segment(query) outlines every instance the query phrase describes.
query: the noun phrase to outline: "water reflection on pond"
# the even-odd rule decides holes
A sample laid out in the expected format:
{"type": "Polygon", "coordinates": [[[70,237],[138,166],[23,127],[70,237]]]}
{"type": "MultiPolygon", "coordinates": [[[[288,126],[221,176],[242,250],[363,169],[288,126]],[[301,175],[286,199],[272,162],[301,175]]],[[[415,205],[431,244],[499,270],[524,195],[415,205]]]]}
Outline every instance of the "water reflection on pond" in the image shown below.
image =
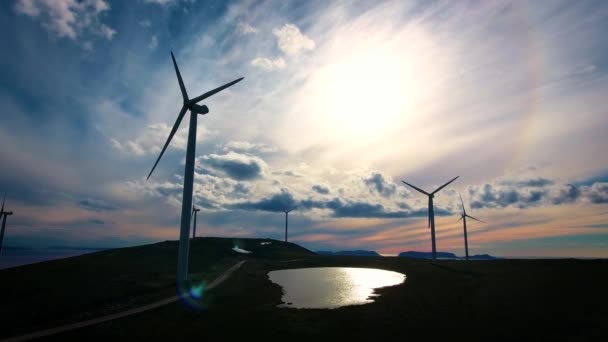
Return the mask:
{"type": "Polygon", "coordinates": [[[377,269],[365,268],[331,267],[322,267],[320,268],[306,268],[281,270],[268,272],[270,280],[283,288],[282,307],[305,308],[335,308],[348,305],[355,305],[373,302],[373,289],[400,284],[405,281],[406,276],[401,273],[377,269]]]}

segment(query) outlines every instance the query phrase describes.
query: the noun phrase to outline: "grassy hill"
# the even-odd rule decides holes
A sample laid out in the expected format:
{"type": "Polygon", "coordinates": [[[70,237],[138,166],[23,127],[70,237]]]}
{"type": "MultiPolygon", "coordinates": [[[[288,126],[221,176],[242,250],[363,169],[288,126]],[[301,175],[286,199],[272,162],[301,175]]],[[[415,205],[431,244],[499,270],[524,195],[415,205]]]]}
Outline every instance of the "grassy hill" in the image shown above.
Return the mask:
{"type": "MultiPolygon", "coordinates": [[[[137,340],[236,339],[275,340],[280,339],[354,341],[466,339],[476,341],[538,340],[567,341],[606,340],[608,336],[604,328],[608,323],[608,294],[608,262],[604,260],[503,260],[477,261],[443,260],[434,266],[429,260],[389,257],[318,256],[299,246],[269,240],[204,238],[195,240],[191,248],[191,272],[195,278],[211,279],[237,261],[247,259],[247,263],[224,283],[204,296],[205,310],[197,311],[176,303],[134,316],[55,336],[50,340],[137,340]],[[281,287],[268,281],[267,272],[276,269],[319,266],[375,267],[406,273],[407,279],[402,285],[381,289],[374,303],[328,310],[284,309],[275,307],[281,303],[281,287]],[[235,244],[253,254],[240,254],[230,250],[235,244]]],[[[77,313],[84,310],[97,318],[100,308],[113,304],[125,307],[173,295],[177,242],[164,242],[151,245],[100,252],[78,257],[0,271],[2,293],[8,298],[8,304],[0,307],[4,328],[1,337],[80,318],[77,313]]]]}
{"type": "MultiPolygon", "coordinates": [[[[0,337],[94,317],[122,310],[174,295],[178,241],[166,241],[149,245],[100,251],[84,255],[0,270],[0,292],[3,298],[0,307],[0,315],[6,328],[1,329],[0,337]]],[[[198,280],[210,280],[239,260],[252,258],[269,259],[277,258],[288,259],[314,255],[311,251],[290,243],[286,244],[275,240],[261,239],[198,238],[191,240],[189,266],[191,278],[198,280]],[[237,253],[231,249],[236,246],[254,253],[250,254],[237,253]]]]}

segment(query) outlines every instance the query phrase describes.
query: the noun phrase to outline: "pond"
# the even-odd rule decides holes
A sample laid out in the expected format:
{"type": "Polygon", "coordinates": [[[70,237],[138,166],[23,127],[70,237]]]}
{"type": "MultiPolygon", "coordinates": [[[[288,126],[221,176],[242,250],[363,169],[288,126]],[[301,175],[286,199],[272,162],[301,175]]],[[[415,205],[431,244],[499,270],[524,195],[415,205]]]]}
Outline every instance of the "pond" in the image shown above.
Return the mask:
{"type": "Polygon", "coordinates": [[[364,268],[334,267],[321,267],[319,268],[303,268],[272,271],[268,274],[271,281],[283,287],[282,307],[297,308],[337,308],[343,306],[364,304],[373,302],[374,289],[403,283],[406,278],[405,274],[378,269],[364,268]]]}

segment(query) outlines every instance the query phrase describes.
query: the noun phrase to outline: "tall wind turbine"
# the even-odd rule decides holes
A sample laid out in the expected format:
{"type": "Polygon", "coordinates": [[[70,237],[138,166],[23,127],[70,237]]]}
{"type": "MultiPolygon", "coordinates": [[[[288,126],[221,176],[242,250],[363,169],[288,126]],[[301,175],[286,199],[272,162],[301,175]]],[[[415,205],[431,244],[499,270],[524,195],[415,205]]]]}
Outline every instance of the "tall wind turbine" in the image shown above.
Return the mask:
{"type": "Polygon", "coordinates": [[[149,179],[178,128],[187,110],[190,110],[190,118],[187,145],[183,192],[179,247],[178,250],[177,283],[180,287],[184,284],[187,278],[188,270],[188,259],[189,235],[191,216],[195,154],[197,122],[197,114],[205,115],[210,111],[206,105],[198,105],[197,103],[241,81],[242,77],[191,99],[187,95],[186,89],[172,51],[171,55],[177,78],[183,99],[183,104],[179,113],[176,121],[169,135],[163,148],[147,178],[149,179]]]}
{"type": "Polygon", "coordinates": [[[466,219],[467,217],[480,222],[485,223],[485,222],[471,216],[467,214],[464,205],[462,198],[459,193],[459,195],[462,206],[462,211],[463,209],[461,216],[457,222],[461,220],[462,219],[463,220],[464,228],[464,232],[465,252],[465,260],[469,261],[468,244],[467,232],[466,219]]]}
{"type": "Polygon", "coordinates": [[[201,210],[193,206],[192,214],[194,215],[193,230],[193,234],[192,238],[195,238],[196,236],[196,225],[197,213],[201,210]]]}
{"type": "Polygon", "coordinates": [[[438,188],[434,192],[429,193],[419,188],[404,181],[401,181],[405,184],[424,194],[428,196],[428,208],[429,222],[429,226],[431,230],[432,248],[432,258],[434,263],[436,260],[436,254],[435,231],[434,210],[433,203],[433,199],[435,194],[452,182],[460,177],[458,176],[448,182],[438,188]]]}
{"type": "Polygon", "coordinates": [[[13,212],[10,212],[4,211],[5,197],[6,196],[4,196],[1,208],[0,209],[0,219],[2,219],[2,223],[0,233],[0,256],[2,252],[2,249],[3,241],[5,230],[6,220],[8,215],[13,215],[13,212]]]}
{"type": "Polygon", "coordinates": [[[297,206],[291,209],[284,212],[285,214],[285,242],[288,242],[288,215],[289,213],[297,208],[297,206]]]}

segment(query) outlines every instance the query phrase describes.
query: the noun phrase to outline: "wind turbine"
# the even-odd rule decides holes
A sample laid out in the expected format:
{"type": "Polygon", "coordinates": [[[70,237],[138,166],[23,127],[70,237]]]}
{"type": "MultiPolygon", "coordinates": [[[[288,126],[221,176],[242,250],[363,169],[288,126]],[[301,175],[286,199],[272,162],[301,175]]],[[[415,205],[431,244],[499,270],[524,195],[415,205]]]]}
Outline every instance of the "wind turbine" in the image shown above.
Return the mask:
{"type": "Polygon", "coordinates": [[[288,240],[288,216],[289,212],[290,212],[296,209],[298,207],[296,206],[289,210],[285,211],[284,210],[285,216],[285,242],[289,241],[288,240]]]}
{"type": "Polygon", "coordinates": [[[405,184],[424,194],[428,196],[428,208],[429,222],[429,226],[431,230],[432,248],[432,254],[433,264],[436,260],[436,254],[435,231],[434,210],[433,203],[433,199],[435,194],[452,182],[460,177],[458,176],[448,182],[438,188],[434,192],[429,193],[419,188],[404,181],[401,181],[405,184]]]}
{"type": "Polygon", "coordinates": [[[2,219],[2,224],[0,232],[0,254],[1,256],[3,241],[5,230],[6,220],[8,215],[13,215],[13,212],[4,211],[5,198],[5,194],[3,200],[0,210],[0,219],[2,219]]]}
{"type": "Polygon", "coordinates": [[[464,205],[462,198],[459,193],[460,201],[461,199],[462,209],[463,211],[460,218],[459,218],[457,222],[461,220],[462,219],[463,220],[464,228],[464,232],[465,252],[465,260],[469,261],[468,244],[467,233],[466,218],[468,217],[472,219],[480,222],[485,223],[485,222],[471,216],[467,214],[464,205]]]}
{"type": "Polygon", "coordinates": [[[190,110],[190,117],[185,166],[180,233],[180,239],[178,251],[177,278],[177,284],[181,287],[187,279],[188,269],[188,259],[189,237],[192,204],[193,182],[196,142],[197,114],[205,115],[210,111],[206,105],[198,105],[197,103],[241,81],[243,77],[240,78],[214,89],[194,98],[189,99],[181,75],[174,57],[173,53],[171,52],[172,59],[181,92],[183,99],[183,104],[173,127],[154,165],[147,178],[149,179],[178,128],[187,110],[190,110]]]}
{"type": "Polygon", "coordinates": [[[196,236],[196,223],[197,213],[201,210],[193,206],[192,214],[194,215],[193,230],[193,236],[191,237],[195,238],[196,236]]]}

